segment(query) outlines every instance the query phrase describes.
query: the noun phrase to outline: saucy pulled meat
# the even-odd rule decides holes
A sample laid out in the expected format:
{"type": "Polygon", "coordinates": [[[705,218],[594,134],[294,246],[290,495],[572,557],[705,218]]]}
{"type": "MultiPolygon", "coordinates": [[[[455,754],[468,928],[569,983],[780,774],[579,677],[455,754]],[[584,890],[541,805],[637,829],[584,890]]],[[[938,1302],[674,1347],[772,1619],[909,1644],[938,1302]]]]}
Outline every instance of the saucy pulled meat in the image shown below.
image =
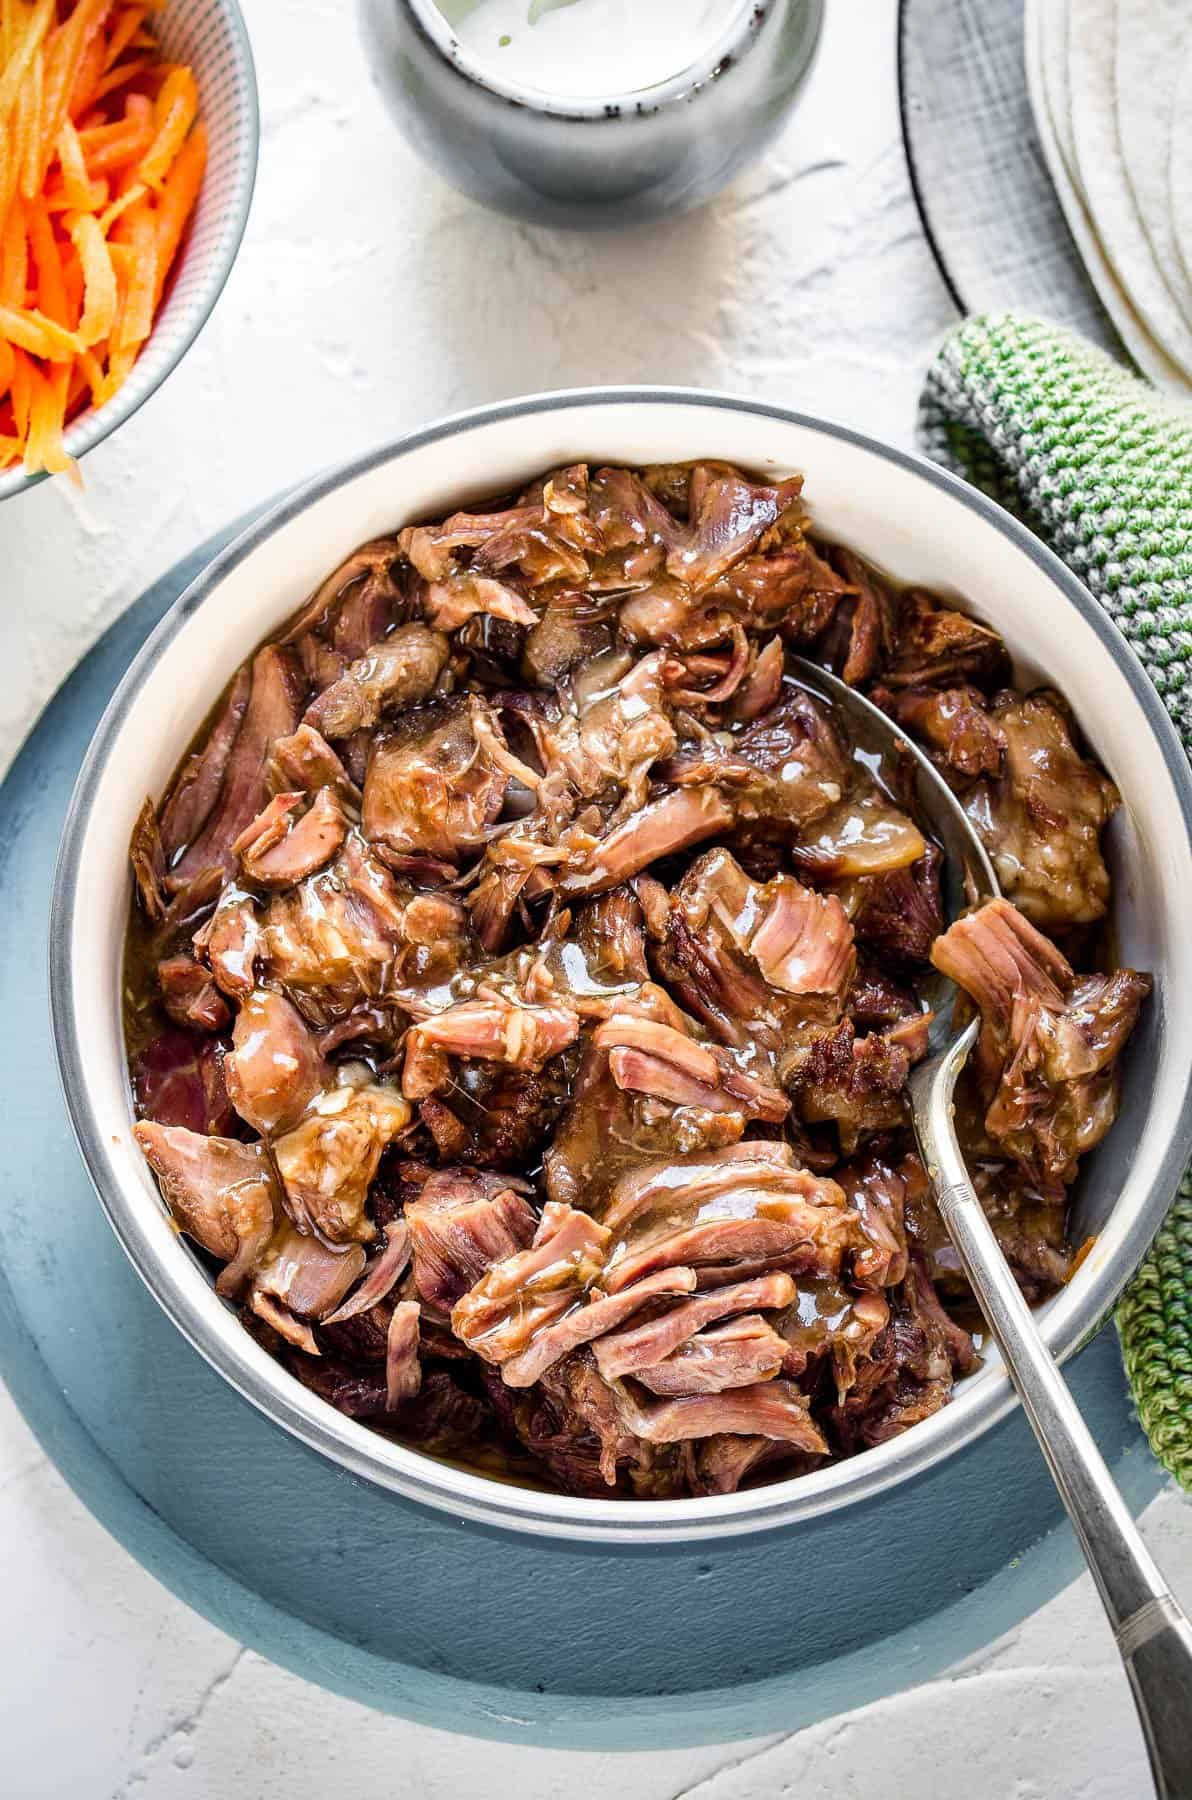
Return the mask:
{"type": "Polygon", "coordinates": [[[239,671],[159,806],[147,802],[133,833],[126,1023],[140,1143],[179,1226],[212,1261],[218,1291],[294,1375],[330,1404],[429,1452],[584,1495],[700,1496],[802,1472],[886,1440],[940,1409],[976,1360],[964,1285],[908,1131],[905,1081],[928,1045],[923,980],[932,964],[966,991],[983,1024],[960,1106],[966,1147],[993,1226],[1027,1296],[1039,1300],[1067,1278],[1066,1200],[1080,1161],[1113,1123],[1118,1060],[1150,983],[1087,959],[1110,897],[1100,835],[1118,800],[1084,753],[1061,696],[1011,690],[1009,658],[996,634],[923,591],[896,592],[854,554],[810,537],[795,477],[771,485],[718,462],[688,466],[556,469],[506,503],[413,526],[365,545],[324,581],[303,611],[239,671]],[[863,688],[934,758],[987,844],[1006,895],[943,930],[939,849],[850,741],[845,722],[793,677],[787,652],[811,656],[863,688]]]}

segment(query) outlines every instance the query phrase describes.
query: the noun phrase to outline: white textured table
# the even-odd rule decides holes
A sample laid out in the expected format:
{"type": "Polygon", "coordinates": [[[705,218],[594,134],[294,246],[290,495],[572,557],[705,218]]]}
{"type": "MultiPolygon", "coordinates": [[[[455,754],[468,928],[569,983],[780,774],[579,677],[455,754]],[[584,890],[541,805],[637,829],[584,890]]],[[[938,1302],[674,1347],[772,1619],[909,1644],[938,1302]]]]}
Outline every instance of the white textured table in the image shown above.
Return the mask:
{"type": "MultiPolygon", "coordinates": [[[[85,465],[86,493],[50,484],[0,509],[0,764],[6,765],[41,706],[98,632],[159,573],[220,525],[317,466],[455,408],[542,387],[635,380],[690,383],[764,394],[909,444],[922,370],[952,312],[917,224],[898,134],[893,0],[835,5],[808,95],[774,154],[708,212],[645,233],[591,240],[548,234],[486,216],[441,186],[407,154],[382,113],[342,0],[246,0],[261,84],[264,130],[257,200],[242,254],[213,321],[169,386],[85,465]]],[[[885,1800],[961,1790],[967,1800],[1140,1800],[1147,1790],[1140,1740],[1102,1618],[1086,1578],[955,1676],[786,1739],[621,1757],[497,1747],[371,1714],[277,1670],[183,1608],[118,1548],[67,1491],[0,1388],[0,1767],[10,1800],[315,1800],[316,1795],[395,1794],[446,1800],[515,1790],[527,1800],[590,1792],[634,1800],[756,1800],[778,1794],[885,1800]]],[[[1151,1506],[1143,1527],[1178,1592],[1192,1603],[1192,1514],[1172,1491],[1151,1506]]]]}

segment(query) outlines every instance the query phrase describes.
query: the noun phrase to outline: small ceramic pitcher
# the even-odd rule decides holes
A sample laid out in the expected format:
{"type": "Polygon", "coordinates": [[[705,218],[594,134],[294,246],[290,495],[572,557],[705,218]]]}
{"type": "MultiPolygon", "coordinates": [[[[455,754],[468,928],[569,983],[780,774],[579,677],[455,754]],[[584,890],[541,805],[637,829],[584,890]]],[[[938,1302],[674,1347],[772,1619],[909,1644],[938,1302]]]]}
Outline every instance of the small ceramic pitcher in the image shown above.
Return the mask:
{"type": "MultiPolygon", "coordinates": [[[[721,24],[689,61],[678,51],[675,72],[634,91],[579,95],[550,92],[505,73],[499,54],[480,54],[457,34],[433,0],[360,0],[363,26],[374,75],[409,143],[446,180],[487,206],[533,222],[562,227],[616,228],[652,220],[703,204],[764,149],[780,128],[806,76],[820,34],[824,0],[728,0],[721,24]]],[[[562,11],[550,29],[565,28],[562,11]]]]}

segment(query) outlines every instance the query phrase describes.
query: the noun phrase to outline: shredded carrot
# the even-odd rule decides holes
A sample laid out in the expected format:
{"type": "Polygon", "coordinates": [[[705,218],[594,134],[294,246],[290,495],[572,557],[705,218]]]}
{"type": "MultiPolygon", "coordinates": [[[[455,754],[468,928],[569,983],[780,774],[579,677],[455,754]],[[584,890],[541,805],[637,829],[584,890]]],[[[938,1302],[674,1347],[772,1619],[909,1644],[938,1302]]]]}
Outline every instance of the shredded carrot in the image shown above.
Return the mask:
{"type": "Polygon", "coordinates": [[[156,214],[158,302],[187,222],[194,208],[201,185],[205,167],[207,147],[206,130],[200,122],[193,130],[170,171],[160,197],[156,214]]]}
{"type": "Polygon", "coordinates": [[[172,70],[163,85],[155,106],[156,135],[138,170],[138,178],[152,187],[159,188],[197,116],[198,96],[193,74],[188,68],[180,67],[172,70]]]}
{"type": "Polygon", "coordinates": [[[108,338],[114,326],[117,300],[117,282],[106,239],[94,215],[83,214],[71,224],[71,237],[78,253],[84,281],[84,310],[76,332],[83,347],[89,349],[108,338]]]}
{"type": "Polygon", "coordinates": [[[24,306],[28,284],[27,233],[23,205],[19,201],[11,208],[0,245],[0,303],[11,306],[24,306]]]}
{"type": "Polygon", "coordinates": [[[77,473],[64,445],[65,428],[88,406],[102,406],[127,378],[152,328],[203,182],[207,147],[193,71],[162,56],[151,23],[163,0],[0,0],[0,468],[22,461],[28,470],[77,473]]]}

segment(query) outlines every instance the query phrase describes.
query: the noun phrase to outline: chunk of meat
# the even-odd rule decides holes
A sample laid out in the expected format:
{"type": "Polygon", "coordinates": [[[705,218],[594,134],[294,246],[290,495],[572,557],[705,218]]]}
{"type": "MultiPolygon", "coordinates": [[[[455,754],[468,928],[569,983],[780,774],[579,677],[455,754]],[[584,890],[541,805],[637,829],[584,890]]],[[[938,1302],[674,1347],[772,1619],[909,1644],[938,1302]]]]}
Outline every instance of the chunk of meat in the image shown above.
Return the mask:
{"type": "Polygon", "coordinates": [[[648,1320],[605,1335],[592,1347],[596,1365],[608,1382],[662,1363],[711,1323],[738,1315],[786,1307],[795,1299],[795,1283],[789,1274],[779,1272],[731,1285],[703,1293],[648,1320]]]}
{"type": "Polygon", "coordinates": [[[161,960],[157,968],[157,979],[166,1013],[180,1025],[202,1031],[219,1032],[227,1025],[230,1016],[228,1007],[206,968],[189,955],[179,955],[161,960]]]}
{"type": "MultiPolygon", "coordinates": [[[[275,1233],[266,1256],[255,1274],[249,1305],[276,1328],[279,1307],[301,1321],[317,1321],[331,1316],[365,1268],[365,1254],[359,1244],[335,1251],[287,1224],[275,1233]],[[263,1310],[257,1301],[263,1297],[270,1303],[263,1310]]],[[[305,1332],[289,1339],[307,1347],[305,1332]]]]}
{"type": "Polygon", "coordinates": [[[283,987],[311,1022],[326,1027],[346,1018],[357,1006],[387,998],[404,987],[440,982],[450,977],[466,945],[465,916],[459,903],[444,896],[419,893],[400,886],[358,832],[350,831],[334,864],[271,898],[261,932],[259,966],[272,982],[283,987]]]}
{"type": "Polygon", "coordinates": [[[232,845],[269,799],[268,767],[275,741],[292,733],[299,721],[301,687],[292,660],[282,647],[268,644],[253,658],[250,696],[223,775],[218,797],[198,835],[172,865],[166,882],[175,893],[199,872],[216,865],[230,875],[236,866],[232,845]]]}
{"type": "Polygon", "coordinates": [[[1151,985],[1149,977],[1127,969],[1108,975],[1077,976],[1059,950],[1007,901],[999,898],[955,923],[935,945],[932,962],[970,995],[981,1012],[982,1028],[972,1069],[984,1113],[984,1129],[994,1144],[1045,1179],[1069,1184],[1075,1177],[1078,1159],[1102,1139],[1115,1118],[1118,1091],[1116,1061],[1136,1022],[1140,1006],[1151,985]]]}
{"type": "Polygon", "coordinates": [[[358,1087],[346,1084],[326,1090],[312,1102],[301,1123],[274,1140],[273,1151],[287,1209],[297,1225],[331,1244],[369,1241],[376,1231],[365,1210],[368,1193],[384,1148],[404,1131],[412,1119],[409,1106],[395,1089],[374,1084],[358,1087]]]}
{"type": "Polygon", "coordinates": [[[252,677],[248,667],[242,667],[236,674],[220,713],[201,750],[189,756],[183,764],[161,811],[160,822],[161,839],[167,859],[174,859],[180,851],[197,839],[219,797],[232,751],[248,706],[252,677]]]}
{"type": "Polygon", "coordinates": [[[936,844],[926,843],[923,855],[908,866],[858,879],[842,887],[840,896],[849,910],[856,939],[878,957],[902,971],[919,968],[930,960],[932,944],[944,929],[943,904],[939,877],[944,857],[936,844]]]}
{"type": "Polygon", "coordinates": [[[135,822],[130,843],[130,855],[137,891],[142,908],[150,920],[159,921],[164,917],[167,903],[165,894],[166,868],[165,854],[152,802],[147,798],[135,822]]]}
{"type": "Polygon", "coordinates": [[[363,656],[353,662],[339,679],[324,690],[308,708],[303,723],[332,741],[375,726],[386,711],[423,702],[433,694],[448,659],[450,645],[446,636],[416,621],[398,627],[391,635],[370,647],[363,656]]]}
{"type": "Polygon", "coordinates": [[[226,1264],[216,1282],[218,1293],[233,1298],[241,1291],[273,1235],[278,1196],[275,1177],[263,1147],[142,1120],[134,1128],[134,1136],[159,1180],[162,1192],[181,1230],[226,1264]]]}
{"type": "Polygon", "coordinates": [[[256,963],[262,949],[262,934],[254,898],[233,884],[223,887],[215,912],[194,939],[195,951],[205,956],[216,984],[222,992],[237,1000],[245,999],[255,984],[256,963]]]}
{"type": "Polygon", "coordinates": [[[192,1030],[168,1027],[152,1038],[135,1055],[132,1062],[132,1082],[138,1115],[166,1126],[184,1127],[197,1134],[226,1135],[235,1128],[235,1116],[228,1097],[223,1073],[224,1047],[207,1034],[199,1035],[192,1030]]]}
{"type": "Polygon", "coordinates": [[[787,837],[805,831],[831,813],[841,801],[851,776],[846,746],[826,706],[801,690],[791,689],[778,704],[747,727],[733,741],[730,750],[719,748],[674,757],[655,771],[661,780],[678,785],[681,793],[693,786],[707,794],[709,784],[716,784],[731,802],[736,819],[754,835],[787,837]]]}
{"type": "Polygon", "coordinates": [[[289,736],[278,739],[274,744],[269,770],[270,784],[279,791],[299,791],[313,795],[323,788],[330,788],[346,803],[358,809],[361,799],[360,791],[349,775],[341,759],[322,735],[308,723],[303,723],[289,736]]]}
{"type": "Polygon", "coordinates": [[[600,535],[586,511],[560,512],[542,502],[490,513],[455,513],[441,525],[409,528],[399,536],[403,553],[425,579],[433,584],[449,578],[460,568],[457,555],[461,549],[473,552],[468,568],[489,575],[496,570],[516,570],[531,587],[555,583],[584,584],[589,573],[588,554],[600,547],[600,535]]]}
{"type": "Polygon", "coordinates": [[[885,688],[875,689],[871,697],[901,726],[933,752],[944,766],[959,776],[975,778],[982,775],[997,776],[1001,773],[1006,751],[1006,737],[988,709],[987,698],[972,686],[941,688],[910,686],[897,693],[885,688]]]}
{"type": "Polygon", "coordinates": [[[673,1026],[628,1013],[615,1013],[594,1032],[595,1047],[608,1051],[611,1072],[618,1087],[654,1096],[677,1106],[697,1107],[713,1113],[741,1112],[744,1118],[780,1122],[789,1110],[789,1100],[776,1088],[739,1067],[726,1050],[697,1043],[691,1036],[673,1026]]]}
{"type": "Polygon", "coordinates": [[[233,1028],[233,1051],[225,1058],[224,1072],[230,1098],[240,1116],[260,1135],[269,1138],[292,1129],[327,1082],[328,1074],[317,1039],[290,1001],[282,993],[256,988],[244,1000],[233,1028]]]}
{"type": "Polygon", "coordinates": [[[905,1176],[896,1165],[872,1155],[861,1163],[837,1169],[835,1178],[843,1189],[848,1203],[857,1214],[866,1243],[853,1257],[852,1276],[858,1286],[875,1289],[896,1285],[904,1279],[908,1264],[908,1248],[905,1215],[907,1184],[905,1176]]]}
{"type": "Polygon", "coordinates": [[[728,850],[714,849],[697,858],[681,881],[668,908],[665,923],[655,918],[655,934],[662,935],[660,970],[683,1002],[723,1043],[741,1047],[754,1043],[777,1052],[807,1016],[831,1019],[854,973],[853,929],[838,898],[806,889],[792,877],[781,875],[762,885],[751,880],[728,850]]]}
{"type": "Polygon", "coordinates": [[[851,1020],[845,1019],[833,1030],[812,1035],[788,1056],[781,1071],[784,1084],[792,1096],[796,1113],[805,1124],[835,1123],[843,1155],[852,1156],[862,1139],[902,1127],[906,1121],[904,1091],[911,1064],[926,1052],[926,1015],[921,1015],[923,1027],[904,1042],[896,1032],[875,1032],[858,1037],[851,1020]]]}
{"type": "Polygon", "coordinates": [[[772,1380],[713,1393],[647,1403],[635,1399],[625,1387],[617,1392],[617,1410],[626,1427],[648,1443],[672,1443],[721,1433],[748,1434],[784,1440],[814,1454],[827,1454],[829,1446],[810,1417],[807,1398],[791,1381],[772,1380]]]}
{"type": "Polygon", "coordinates": [[[492,994],[488,999],[460,1003],[411,1028],[407,1036],[402,1086],[406,1096],[414,1101],[432,1093],[449,1079],[448,1056],[481,1058],[536,1072],[574,1041],[581,1027],[578,1015],[564,1006],[527,1007],[492,994]]]}
{"type": "Polygon", "coordinates": [[[414,1273],[418,1294],[428,1303],[447,1310],[481,1279],[489,1267],[530,1244],[538,1224],[531,1208],[505,1177],[462,1168],[441,1171],[427,1179],[418,1198],[408,1203],[405,1211],[414,1246],[414,1273]]]}
{"type": "Polygon", "coordinates": [[[386,535],[358,547],[326,578],[289,626],[285,641],[291,644],[312,631],[330,629],[334,636],[348,602],[354,602],[356,614],[367,613],[375,628],[365,639],[366,644],[380,634],[380,617],[402,597],[393,575],[399,555],[399,540],[386,535]]]}
{"type": "Polygon", "coordinates": [[[1002,773],[981,778],[963,797],[964,809],[988,850],[1004,895],[1040,928],[1053,932],[1096,922],[1105,916],[1110,881],[1101,850],[1101,831],[1120,803],[1116,788],[1074,745],[1069,721],[1058,699],[1044,692],[1026,696],[1003,692],[996,697],[989,714],[1006,745],[1002,773]]]}
{"type": "MultiPolygon", "coordinates": [[[[548,1201],[530,1246],[494,1262],[452,1309],[452,1329],[462,1342],[488,1362],[503,1364],[522,1355],[537,1334],[573,1310],[592,1282],[601,1275],[610,1234],[587,1214],[568,1206],[548,1201]]],[[[556,1358],[551,1358],[537,1371],[540,1375],[556,1358]]],[[[532,1375],[527,1382],[508,1385],[528,1385],[538,1376],[532,1375]]]]}
{"type": "Polygon", "coordinates": [[[605,836],[595,841],[563,874],[558,883],[558,892],[567,897],[594,896],[623,883],[654,861],[688,848],[727,828],[734,821],[733,807],[715,787],[685,788],[673,792],[631,814],[605,836]]]}
{"type": "Polygon", "coordinates": [[[884,670],[884,685],[895,691],[918,686],[954,687],[971,684],[988,691],[1003,684],[1010,675],[1009,657],[999,635],[966,615],[948,609],[922,590],[910,590],[900,597],[895,653],[884,670]]]}
{"type": "Polygon", "coordinates": [[[326,864],[340,850],[348,832],[348,820],[339,797],[331,787],[318,790],[308,808],[297,818],[293,815],[306,796],[297,792],[277,794],[232,846],[247,880],[262,887],[290,887],[326,864]]]}
{"type": "Polygon", "coordinates": [[[397,728],[376,738],[364,786],[362,821],[364,835],[402,853],[423,853],[454,864],[467,852],[482,847],[501,809],[509,777],[481,745],[478,726],[490,745],[505,742],[490,707],[474,696],[464,703],[412,712],[397,728]]]}
{"type": "Polygon", "coordinates": [[[655,1395],[674,1396],[719,1393],[774,1379],[783,1369],[789,1355],[786,1343],[759,1314],[737,1317],[722,1325],[698,1333],[660,1362],[637,1369],[633,1379],[655,1395]]]}
{"type": "Polygon", "coordinates": [[[393,1412],[404,1402],[418,1394],[422,1383],[422,1371],[419,1356],[421,1307],[417,1301],[401,1301],[393,1309],[388,1329],[386,1357],[386,1410],[393,1412]]]}
{"type": "MultiPolygon", "coordinates": [[[[574,1305],[560,1318],[541,1321],[525,1342],[523,1348],[503,1363],[502,1376],[509,1387],[528,1387],[540,1379],[548,1369],[581,1346],[590,1344],[607,1332],[615,1329],[652,1302],[691,1293],[695,1286],[695,1273],[690,1269],[673,1268],[659,1271],[617,1294],[591,1297],[584,1304],[574,1305]]],[[[473,1346],[482,1354],[487,1354],[483,1339],[473,1346]]]]}
{"type": "Polygon", "coordinates": [[[863,686],[871,682],[889,658],[894,648],[898,619],[898,605],[894,594],[859,557],[844,547],[835,547],[831,553],[834,566],[846,586],[819,653],[848,685],[863,686]]]}

